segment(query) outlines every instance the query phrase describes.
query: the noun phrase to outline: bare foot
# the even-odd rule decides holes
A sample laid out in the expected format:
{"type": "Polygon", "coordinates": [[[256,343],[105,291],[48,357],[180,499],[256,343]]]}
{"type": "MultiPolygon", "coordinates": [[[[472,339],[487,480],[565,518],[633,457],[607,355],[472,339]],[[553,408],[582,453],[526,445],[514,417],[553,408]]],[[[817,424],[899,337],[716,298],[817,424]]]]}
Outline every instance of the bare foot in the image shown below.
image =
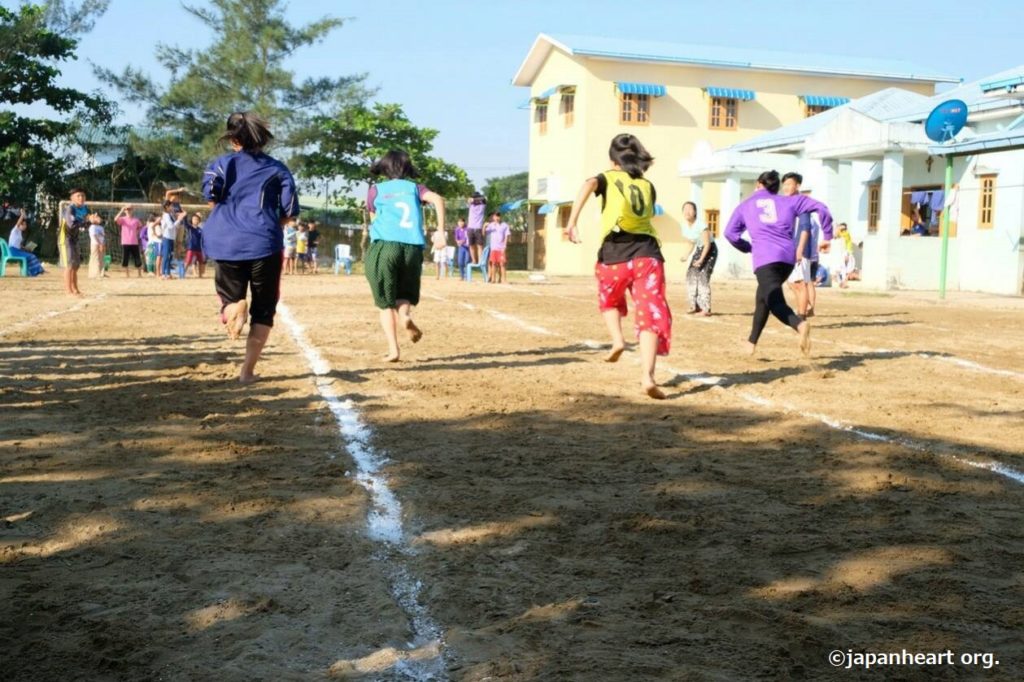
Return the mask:
{"type": "Polygon", "coordinates": [[[811,349],[810,332],[810,324],[805,320],[799,325],[797,330],[799,335],[799,347],[801,352],[805,357],[809,357],[811,349]]]}
{"type": "Polygon", "coordinates": [[[248,304],[246,300],[242,300],[228,306],[225,312],[227,315],[226,327],[229,338],[236,341],[240,336],[245,324],[248,311],[248,304]]]}
{"type": "Polygon", "coordinates": [[[757,348],[756,344],[752,343],[748,341],[742,342],[742,346],[744,353],[750,357],[754,356],[757,348]]]}
{"type": "Polygon", "coordinates": [[[422,331],[417,327],[411,318],[408,318],[405,323],[405,327],[408,332],[411,343],[416,343],[420,341],[423,335],[422,331]]]}
{"type": "Polygon", "coordinates": [[[617,362],[620,358],[625,349],[624,346],[617,346],[613,345],[608,355],[606,356],[605,361],[609,363],[613,363],[617,362]]]}
{"type": "Polygon", "coordinates": [[[260,375],[250,374],[242,374],[239,379],[239,383],[243,385],[250,385],[260,380],[260,375]]]}
{"type": "Polygon", "coordinates": [[[389,354],[383,357],[383,362],[393,363],[398,362],[400,358],[400,355],[396,353],[397,354],[389,354]]]}
{"type": "Polygon", "coordinates": [[[666,395],[658,386],[654,385],[644,386],[644,391],[650,398],[658,400],[662,400],[666,399],[666,395]]]}

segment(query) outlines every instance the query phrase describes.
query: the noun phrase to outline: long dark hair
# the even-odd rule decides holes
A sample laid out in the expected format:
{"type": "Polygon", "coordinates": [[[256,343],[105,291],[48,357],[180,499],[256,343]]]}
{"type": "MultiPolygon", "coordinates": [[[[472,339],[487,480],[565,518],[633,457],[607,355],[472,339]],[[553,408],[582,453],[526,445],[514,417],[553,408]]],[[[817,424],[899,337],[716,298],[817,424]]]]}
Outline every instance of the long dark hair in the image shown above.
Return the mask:
{"type": "Polygon", "coordinates": [[[238,144],[245,152],[259,152],[275,138],[269,130],[267,122],[253,112],[233,112],[227,120],[225,133],[220,138],[221,142],[232,142],[238,144]]]}
{"type": "Polygon", "coordinates": [[[612,139],[609,151],[609,159],[633,178],[640,178],[652,164],[654,159],[635,136],[628,134],[619,134],[612,139]]]}
{"type": "Polygon", "coordinates": [[[418,173],[414,166],[408,153],[403,150],[390,150],[382,157],[373,163],[370,168],[370,174],[373,176],[384,176],[390,179],[401,179],[414,178],[418,177],[418,173]]]}
{"type": "Polygon", "coordinates": [[[757,180],[766,190],[773,194],[778,194],[780,188],[781,182],[779,174],[775,169],[761,173],[757,180]]]}

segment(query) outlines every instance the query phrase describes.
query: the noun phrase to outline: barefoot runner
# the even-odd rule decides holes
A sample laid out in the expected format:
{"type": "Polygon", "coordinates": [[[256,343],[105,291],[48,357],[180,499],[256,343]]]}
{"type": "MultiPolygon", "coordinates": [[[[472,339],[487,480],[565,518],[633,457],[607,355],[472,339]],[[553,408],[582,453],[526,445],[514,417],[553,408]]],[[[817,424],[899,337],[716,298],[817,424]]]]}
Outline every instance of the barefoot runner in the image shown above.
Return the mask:
{"type": "Polygon", "coordinates": [[[231,338],[238,338],[250,314],[251,319],[245,357],[239,377],[240,382],[247,384],[257,380],[254,370],[273,325],[279,295],[284,243],[282,225],[299,213],[298,196],[293,176],[284,164],[264,153],[263,149],[273,138],[264,121],[250,111],[230,115],[222,140],[229,142],[234,151],[212,161],[203,178],[203,193],[212,210],[203,228],[204,246],[209,257],[215,261],[215,286],[222,303],[221,316],[231,338]],[[246,300],[247,290],[251,290],[251,306],[246,300]]]}

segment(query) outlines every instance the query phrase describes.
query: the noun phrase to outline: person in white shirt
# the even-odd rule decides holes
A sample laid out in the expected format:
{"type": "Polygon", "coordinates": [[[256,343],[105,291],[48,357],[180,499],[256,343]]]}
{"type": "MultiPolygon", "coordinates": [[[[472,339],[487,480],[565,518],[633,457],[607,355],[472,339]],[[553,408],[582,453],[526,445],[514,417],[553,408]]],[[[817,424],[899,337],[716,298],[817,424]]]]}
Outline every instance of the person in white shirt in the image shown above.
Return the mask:
{"type": "Polygon", "coordinates": [[[90,252],[89,273],[89,279],[105,277],[105,265],[104,261],[106,253],[105,246],[105,231],[100,214],[93,213],[88,217],[89,225],[90,252]]]}
{"type": "Polygon", "coordinates": [[[160,262],[159,266],[161,279],[171,280],[171,266],[178,229],[183,223],[187,215],[184,211],[175,213],[173,203],[168,200],[163,203],[164,212],[161,221],[161,229],[162,235],[161,239],[160,262]]]}

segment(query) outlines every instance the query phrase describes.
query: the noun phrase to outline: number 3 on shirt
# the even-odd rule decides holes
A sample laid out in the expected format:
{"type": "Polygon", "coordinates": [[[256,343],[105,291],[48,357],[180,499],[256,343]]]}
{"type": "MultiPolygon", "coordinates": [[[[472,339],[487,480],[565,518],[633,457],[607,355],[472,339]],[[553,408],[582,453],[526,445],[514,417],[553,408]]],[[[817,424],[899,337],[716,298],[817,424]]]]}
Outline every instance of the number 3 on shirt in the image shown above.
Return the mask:
{"type": "Polygon", "coordinates": [[[778,220],[776,205],[774,199],[758,199],[755,205],[762,211],[758,217],[763,224],[775,224],[778,220]]]}
{"type": "Polygon", "coordinates": [[[411,220],[411,208],[409,204],[405,202],[395,202],[395,206],[401,209],[402,213],[402,217],[398,225],[403,228],[413,228],[414,226],[411,220]]]}

